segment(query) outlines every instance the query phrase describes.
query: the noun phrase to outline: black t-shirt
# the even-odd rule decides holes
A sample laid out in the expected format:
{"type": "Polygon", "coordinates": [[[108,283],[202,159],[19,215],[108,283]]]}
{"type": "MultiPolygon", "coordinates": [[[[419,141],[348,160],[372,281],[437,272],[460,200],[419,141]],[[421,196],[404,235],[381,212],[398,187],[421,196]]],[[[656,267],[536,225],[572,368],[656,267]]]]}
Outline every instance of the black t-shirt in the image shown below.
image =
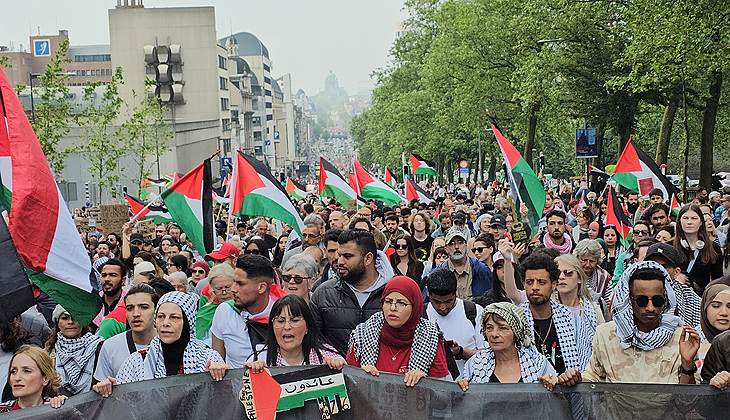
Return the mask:
{"type": "Polygon", "coordinates": [[[416,256],[417,259],[422,262],[427,261],[430,257],[430,252],[431,248],[434,238],[428,235],[423,241],[418,241],[415,237],[411,237],[413,242],[416,256]]]}
{"type": "Polygon", "coordinates": [[[559,342],[556,328],[551,316],[550,318],[543,320],[534,319],[534,339],[538,350],[546,356],[551,363],[558,374],[562,374],[566,370],[559,342]]]}

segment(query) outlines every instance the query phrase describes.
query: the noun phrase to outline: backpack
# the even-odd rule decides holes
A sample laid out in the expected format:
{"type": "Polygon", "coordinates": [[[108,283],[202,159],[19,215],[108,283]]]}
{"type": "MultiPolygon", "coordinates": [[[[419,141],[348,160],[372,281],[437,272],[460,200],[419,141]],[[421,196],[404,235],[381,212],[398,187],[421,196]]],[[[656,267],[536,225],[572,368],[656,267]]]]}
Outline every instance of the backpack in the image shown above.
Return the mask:
{"type": "Polygon", "coordinates": [[[476,326],[476,318],[477,314],[476,305],[473,301],[463,300],[464,307],[464,311],[467,318],[469,319],[473,326],[476,326]]]}

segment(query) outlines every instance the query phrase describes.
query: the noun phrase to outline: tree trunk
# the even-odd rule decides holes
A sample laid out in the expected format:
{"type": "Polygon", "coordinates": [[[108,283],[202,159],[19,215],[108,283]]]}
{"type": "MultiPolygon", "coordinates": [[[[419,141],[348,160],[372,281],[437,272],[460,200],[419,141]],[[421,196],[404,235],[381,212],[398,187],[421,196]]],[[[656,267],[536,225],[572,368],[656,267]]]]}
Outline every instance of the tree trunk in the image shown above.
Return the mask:
{"type": "Polygon", "coordinates": [[[491,182],[495,180],[496,176],[497,159],[496,159],[494,155],[493,154],[490,158],[489,168],[488,175],[488,181],[490,181],[491,182]]]}
{"type": "Polygon", "coordinates": [[[618,154],[621,155],[632,134],[633,128],[638,107],[638,101],[634,98],[627,98],[625,106],[618,120],[616,130],[619,137],[619,149],[618,154]]]}
{"type": "Polygon", "coordinates": [[[534,166],[533,165],[533,157],[532,150],[535,144],[535,140],[537,121],[537,115],[540,109],[540,102],[533,105],[530,111],[528,126],[528,131],[523,153],[523,157],[530,167],[534,166]]]}
{"type": "Polygon", "coordinates": [[[665,109],[659,135],[656,154],[656,163],[660,166],[663,164],[667,164],[668,152],[669,150],[671,133],[676,114],[678,107],[678,103],[676,98],[672,97],[665,109]]]}
{"type": "Polygon", "coordinates": [[[699,185],[710,190],[713,168],[713,151],[714,135],[718,109],[722,85],[722,73],[719,71],[714,71],[711,76],[710,95],[707,99],[704,112],[702,129],[701,133],[700,162],[700,174],[699,185]]]}
{"type": "Polygon", "coordinates": [[[448,187],[448,185],[453,179],[453,171],[452,162],[453,161],[449,160],[446,163],[446,180],[447,180],[446,184],[448,187]]]}
{"type": "Polygon", "coordinates": [[[606,127],[606,123],[600,123],[596,131],[596,136],[597,158],[594,160],[595,166],[604,171],[604,148],[603,148],[605,136],[606,127]]]}

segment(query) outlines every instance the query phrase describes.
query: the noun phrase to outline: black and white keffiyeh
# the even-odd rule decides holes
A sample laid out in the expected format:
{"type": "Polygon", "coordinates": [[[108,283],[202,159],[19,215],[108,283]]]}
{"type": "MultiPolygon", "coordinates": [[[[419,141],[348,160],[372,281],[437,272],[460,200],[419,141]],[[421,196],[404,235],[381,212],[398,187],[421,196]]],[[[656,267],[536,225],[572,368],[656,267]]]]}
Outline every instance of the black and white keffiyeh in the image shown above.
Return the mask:
{"type": "Polygon", "coordinates": [[[95,366],[94,365],[96,351],[100,344],[104,341],[102,337],[94,335],[88,332],[80,338],[72,339],[66,338],[59,332],[57,335],[57,341],[55,346],[56,358],[56,368],[60,375],[63,386],[70,393],[74,395],[90,390],[95,366]]]}
{"type": "MultiPolygon", "coordinates": [[[[524,383],[533,383],[538,382],[538,377],[549,374],[555,374],[555,370],[544,355],[533,347],[528,348],[524,347],[518,349],[518,355],[519,359],[521,376],[524,383]]],[[[469,359],[466,364],[463,372],[459,379],[468,379],[473,383],[488,383],[493,373],[496,364],[495,355],[491,347],[478,352],[469,359]]]]}
{"type": "Polygon", "coordinates": [[[683,319],[675,315],[676,296],[671,284],[671,278],[664,268],[659,264],[653,261],[642,261],[633,264],[623,273],[615,289],[613,313],[613,319],[616,324],[616,330],[622,348],[626,349],[632,346],[645,350],[652,350],[666,345],[671,339],[676,327],[683,325],[683,319]],[[645,334],[640,334],[635,325],[634,316],[629,288],[629,280],[636,271],[649,268],[659,270],[664,274],[664,288],[668,299],[662,312],[662,318],[659,327],[645,334]]]}
{"type": "MultiPolygon", "coordinates": [[[[358,325],[351,334],[349,345],[353,350],[356,358],[362,366],[375,366],[378,359],[380,336],[384,323],[384,316],[382,312],[377,312],[366,321],[358,325]]],[[[408,366],[408,370],[418,369],[427,374],[436,356],[440,331],[436,326],[422,317],[418,323],[414,334],[408,366]]]]}

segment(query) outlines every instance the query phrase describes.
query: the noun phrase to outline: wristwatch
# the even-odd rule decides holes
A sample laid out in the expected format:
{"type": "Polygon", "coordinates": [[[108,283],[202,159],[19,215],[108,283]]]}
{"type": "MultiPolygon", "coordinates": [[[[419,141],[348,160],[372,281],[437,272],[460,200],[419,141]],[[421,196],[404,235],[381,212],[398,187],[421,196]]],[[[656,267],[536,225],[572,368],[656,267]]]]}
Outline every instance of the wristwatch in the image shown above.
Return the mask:
{"type": "Polygon", "coordinates": [[[463,357],[464,350],[462,346],[459,346],[460,350],[459,353],[455,356],[455,360],[456,359],[460,360],[464,358],[463,357]]]}
{"type": "Polygon", "coordinates": [[[680,368],[679,370],[680,374],[683,374],[688,376],[692,376],[696,373],[698,369],[696,365],[693,365],[693,368],[689,370],[685,370],[680,364],[680,368]]]}

